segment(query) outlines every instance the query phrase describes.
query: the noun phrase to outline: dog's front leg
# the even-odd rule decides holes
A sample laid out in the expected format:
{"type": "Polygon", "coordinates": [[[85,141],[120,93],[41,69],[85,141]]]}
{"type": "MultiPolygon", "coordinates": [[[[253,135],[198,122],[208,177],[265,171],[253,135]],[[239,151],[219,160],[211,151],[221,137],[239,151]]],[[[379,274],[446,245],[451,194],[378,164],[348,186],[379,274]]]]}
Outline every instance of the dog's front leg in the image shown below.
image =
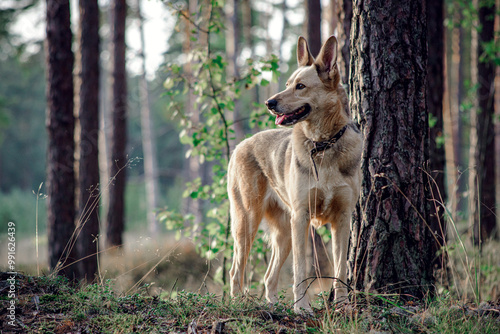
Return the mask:
{"type": "Polygon", "coordinates": [[[332,223],[331,227],[334,265],[334,277],[338,278],[334,282],[335,302],[343,302],[347,300],[347,260],[348,244],[350,228],[350,212],[346,212],[340,215],[340,219],[336,222],[332,223]]]}
{"type": "Polygon", "coordinates": [[[292,242],[293,262],[294,283],[293,290],[295,303],[294,306],[294,311],[297,313],[312,313],[312,309],[310,305],[307,293],[306,271],[307,271],[306,260],[307,238],[307,232],[309,228],[309,217],[308,213],[304,211],[305,212],[293,212],[291,219],[292,242]]]}

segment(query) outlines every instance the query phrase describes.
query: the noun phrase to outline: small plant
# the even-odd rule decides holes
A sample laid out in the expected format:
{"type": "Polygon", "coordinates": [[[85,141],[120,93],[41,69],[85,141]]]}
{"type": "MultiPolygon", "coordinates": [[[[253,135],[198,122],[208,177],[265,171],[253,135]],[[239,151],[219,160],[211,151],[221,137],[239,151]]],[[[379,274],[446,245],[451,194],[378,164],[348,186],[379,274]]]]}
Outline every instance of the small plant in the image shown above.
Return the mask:
{"type": "MultiPolygon", "coordinates": [[[[210,261],[222,254],[222,266],[216,274],[216,280],[225,284],[228,259],[231,254],[229,204],[228,204],[226,176],[230,153],[230,141],[234,136],[234,123],[229,116],[234,111],[235,101],[241,97],[244,88],[248,89],[258,84],[267,85],[270,81],[262,77],[264,72],[271,73],[272,80],[276,81],[279,74],[277,56],[257,60],[247,60],[244,74],[238,78],[231,78],[226,75],[228,65],[222,53],[213,46],[222,33],[222,19],[223,3],[211,0],[208,8],[200,7],[199,17],[208,17],[208,22],[194,21],[197,13],[186,13],[185,9],[171,7],[179,18],[179,24],[183,23],[192,28],[191,40],[199,43],[187,55],[189,62],[189,69],[176,64],[168,65],[168,77],[165,82],[166,93],[171,99],[168,108],[174,118],[178,119],[181,127],[180,138],[181,143],[189,146],[186,156],[191,159],[199,159],[200,163],[210,162],[212,166],[211,180],[206,184],[199,178],[187,183],[183,196],[211,202],[203,222],[197,222],[192,214],[182,215],[169,209],[159,213],[158,218],[171,230],[175,230],[177,239],[182,236],[191,237],[199,253],[210,261]],[[200,115],[198,120],[194,120],[185,110],[185,96],[193,95],[193,106],[200,115]]],[[[263,105],[255,105],[248,120],[251,126],[268,126],[270,119],[263,105]]],[[[263,240],[260,236],[257,241],[260,245],[256,249],[260,259],[264,257],[265,248],[263,240]]]]}

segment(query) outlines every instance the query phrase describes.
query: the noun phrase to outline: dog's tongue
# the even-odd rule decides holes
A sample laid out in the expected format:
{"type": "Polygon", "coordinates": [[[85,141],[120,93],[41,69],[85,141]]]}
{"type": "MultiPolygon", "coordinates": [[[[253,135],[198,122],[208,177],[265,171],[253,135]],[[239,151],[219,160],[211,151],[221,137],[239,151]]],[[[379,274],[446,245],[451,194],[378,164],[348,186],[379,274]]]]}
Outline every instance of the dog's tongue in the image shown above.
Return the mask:
{"type": "Polygon", "coordinates": [[[279,125],[285,120],[286,116],[284,115],[277,115],[276,117],[275,124],[278,125],[279,125]]]}

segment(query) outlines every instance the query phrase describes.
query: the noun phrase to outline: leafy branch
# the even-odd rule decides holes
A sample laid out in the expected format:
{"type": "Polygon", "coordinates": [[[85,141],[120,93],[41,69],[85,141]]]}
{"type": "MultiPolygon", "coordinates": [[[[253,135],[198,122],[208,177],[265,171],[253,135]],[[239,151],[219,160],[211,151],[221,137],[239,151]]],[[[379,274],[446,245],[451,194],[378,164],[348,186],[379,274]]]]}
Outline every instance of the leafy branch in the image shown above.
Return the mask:
{"type": "MultiPolygon", "coordinates": [[[[227,192],[227,169],[231,153],[230,141],[236,121],[230,121],[230,113],[234,112],[235,101],[241,98],[244,92],[243,87],[248,89],[258,85],[266,86],[270,82],[263,78],[263,72],[269,72],[274,80],[279,76],[278,59],[274,56],[257,60],[252,59],[246,60],[246,67],[240,71],[243,75],[238,78],[227,78],[227,62],[222,50],[217,50],[214,41],[219,41],[224,38],[222,13],[223,9],[218,1],[212,0],[207,7],[199,7],[197,13],[189,13],[185,8],[171,8],[179,17],[178,25],[186,24],[190,31],[189,40],[198,46],[191,48],[185,58],[186,64],[171,64],[167,66],[168,76],[164,84],[166,90],[165,94],[170,97],[168,108],[179,121],[181,127],[180,142],[190,147],[186,157],[191,159],[198,158],[201,163],[212,161],[212,179],[204,185],[200,177],[187,183],[184,197],[189,197],[195,200],[209,200],[211,203],[202,222],[197,222],[192,214],[183,215],[170,209],[159,213],[160,220],[164,222],[169,230],[176,230],[176,238],[185,237],[192,238],[199,253],[210,260],[221,254],[222,264],[215,277],[226,285],[227,260],[231,255],[229,206],[227,192]],[[200,115],[199,121],[194,121],[186,108],[186,96],[194,96],[193,106],[200,115]],[[206,18],[204,23],[196,18],[206,18]],[[197,36],[204,39],[198,41],[197,36]]],[[[268,126],[272,123],[270,116],[266,122],[262,117],[265,112],[264,106],[254,104],[252,108],[248,109],[244,118],[251,126],[257,125],[268,126]]],[[[262,244],[255,249],[260,259],[265,259],[265,249],[261,233],[257,242],[262,244]]]]}

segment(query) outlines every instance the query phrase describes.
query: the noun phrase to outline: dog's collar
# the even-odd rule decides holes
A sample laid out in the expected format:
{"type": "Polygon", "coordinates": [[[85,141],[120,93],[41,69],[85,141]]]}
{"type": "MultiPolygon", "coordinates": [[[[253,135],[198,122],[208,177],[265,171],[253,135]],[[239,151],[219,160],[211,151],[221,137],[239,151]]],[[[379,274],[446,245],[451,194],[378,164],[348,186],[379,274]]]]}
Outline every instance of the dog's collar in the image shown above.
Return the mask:
{"type": "Polygon", "coordinates": [[[343,135],[347,129],[348,125],[345,125],[342,129],[337,132],[334,136],[329,139],[325,141],[318,142],[316,141],[312,141],[313,145],[314,145],[313,149],[311,149],[310,153],[310,157],[314,167],[315,177],[316,175],[316,180],[319,181],[319,177],[315,161],[314,160],[314,156],[318,153],[326,150],[334,145],[343,135]]]}

